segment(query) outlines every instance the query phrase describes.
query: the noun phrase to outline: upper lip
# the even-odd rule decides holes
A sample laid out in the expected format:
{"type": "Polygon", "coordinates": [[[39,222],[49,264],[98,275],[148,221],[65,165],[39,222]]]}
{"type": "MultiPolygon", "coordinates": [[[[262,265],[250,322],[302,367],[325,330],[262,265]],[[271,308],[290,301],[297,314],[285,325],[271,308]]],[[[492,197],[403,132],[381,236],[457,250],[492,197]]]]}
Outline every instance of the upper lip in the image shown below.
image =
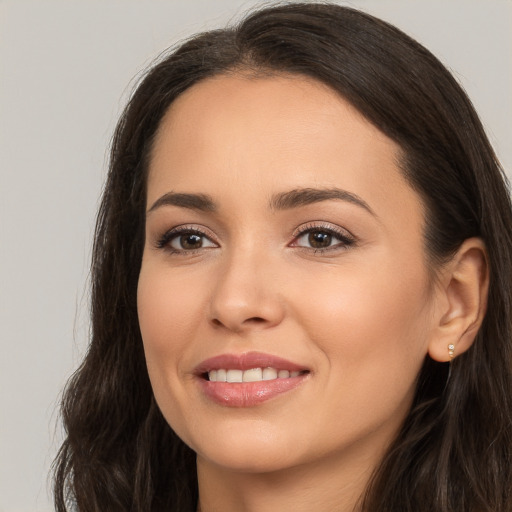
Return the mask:
{"type": "Polygon", "coordinates": [[[268,354],[257,352],[247,352],[240,354],[222,354],[205,360],[198,365],[195,369],[195,374],[200,375],[206,373],[212,370],[221,369],[230,369],[247,370],[255,368],[265,368],[269,367],[277,370],[300,371],[306,371],[308,368],[287,360],[283,358],[268,354]]]}

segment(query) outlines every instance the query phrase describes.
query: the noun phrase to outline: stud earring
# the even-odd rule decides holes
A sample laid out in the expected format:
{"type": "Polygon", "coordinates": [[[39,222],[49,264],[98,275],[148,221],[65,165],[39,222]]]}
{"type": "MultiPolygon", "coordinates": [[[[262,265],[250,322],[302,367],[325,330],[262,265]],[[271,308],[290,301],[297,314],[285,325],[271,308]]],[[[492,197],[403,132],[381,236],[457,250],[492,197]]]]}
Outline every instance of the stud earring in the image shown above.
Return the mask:
{"type": "Polygon", "coordinates": [[[454,352],[455,348],[454,344],[449,344],[448,347],[448,352],[450,359],[453,359],[454,355],[454,352]]]}

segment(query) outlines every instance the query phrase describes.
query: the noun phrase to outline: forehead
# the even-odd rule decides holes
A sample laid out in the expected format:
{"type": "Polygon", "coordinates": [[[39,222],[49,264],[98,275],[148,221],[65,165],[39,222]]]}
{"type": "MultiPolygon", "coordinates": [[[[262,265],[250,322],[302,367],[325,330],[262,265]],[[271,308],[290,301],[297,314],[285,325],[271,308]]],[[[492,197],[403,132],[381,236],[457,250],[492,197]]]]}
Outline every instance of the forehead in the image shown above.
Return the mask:
{"type": "Polygon", "coordinates": [[[362,149],[369,143],[379,150],[383,150],[394,163],[400,152],[400,148],[369,122],[334,90],[319,81],[298,75],[255,76],[239,75],[220,75],[199,82],[180,95],[169,108],[160,125],[154,146],[153,157],[168,156],[171,150],[186,149],[181,142],[194,142],[196,150],[216,149],[221,150],[239,149],[260,151],[262,144],[266,144],[267,152],[277,149],[282,150],[299,145],[306,150],[324,142],[334,148],[351,147],[362,149]]]}
{"type": "Polygon", "coordinates": [[[262,197],[293,188],[322,187],[343,188],[362,197],[377,211],[396,210],[397,205],[421,213],[421,201],[405,180],[399,168],[400,147],[369,122],[334,90],[315,80],[298,76],[251,77],[240,75],[217,76],[198,83],[183,93],[171,106],[162,121],[154,144],[148,178],[148,205],[160,195],[170,191],[204,193],[229,200],[235,195],[250,202],[258,192],[262,197]]]}

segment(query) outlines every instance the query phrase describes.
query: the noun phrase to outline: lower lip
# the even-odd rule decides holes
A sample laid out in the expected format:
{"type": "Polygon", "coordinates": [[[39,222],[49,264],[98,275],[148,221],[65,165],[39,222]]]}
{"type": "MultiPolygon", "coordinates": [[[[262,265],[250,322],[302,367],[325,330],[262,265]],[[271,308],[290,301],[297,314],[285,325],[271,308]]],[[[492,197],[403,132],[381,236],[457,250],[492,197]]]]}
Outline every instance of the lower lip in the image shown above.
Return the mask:
{"type": "Polygon", "coordinates": [[[201,378],[200,384],[205,395],[217,404],[229,407],[252,407],[272,399],[296,388],[304,382],[309,374],[305,374],[296,377],[276,379],[265,381],[241,383],[211,382],[201,378]]]}

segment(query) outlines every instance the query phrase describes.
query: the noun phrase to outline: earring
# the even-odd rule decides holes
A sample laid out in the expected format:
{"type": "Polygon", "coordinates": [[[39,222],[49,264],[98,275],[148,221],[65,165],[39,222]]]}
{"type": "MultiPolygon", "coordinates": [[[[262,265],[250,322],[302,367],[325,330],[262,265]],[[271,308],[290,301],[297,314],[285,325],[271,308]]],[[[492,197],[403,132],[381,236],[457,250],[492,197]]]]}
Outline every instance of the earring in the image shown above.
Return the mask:
{"type": "Polygon", "coordinates": [[[450,359],[453,359],[454,357],[454,352],[455,348],[454,344],[449,344],[448,347],[448,352],[450,359]]]}

